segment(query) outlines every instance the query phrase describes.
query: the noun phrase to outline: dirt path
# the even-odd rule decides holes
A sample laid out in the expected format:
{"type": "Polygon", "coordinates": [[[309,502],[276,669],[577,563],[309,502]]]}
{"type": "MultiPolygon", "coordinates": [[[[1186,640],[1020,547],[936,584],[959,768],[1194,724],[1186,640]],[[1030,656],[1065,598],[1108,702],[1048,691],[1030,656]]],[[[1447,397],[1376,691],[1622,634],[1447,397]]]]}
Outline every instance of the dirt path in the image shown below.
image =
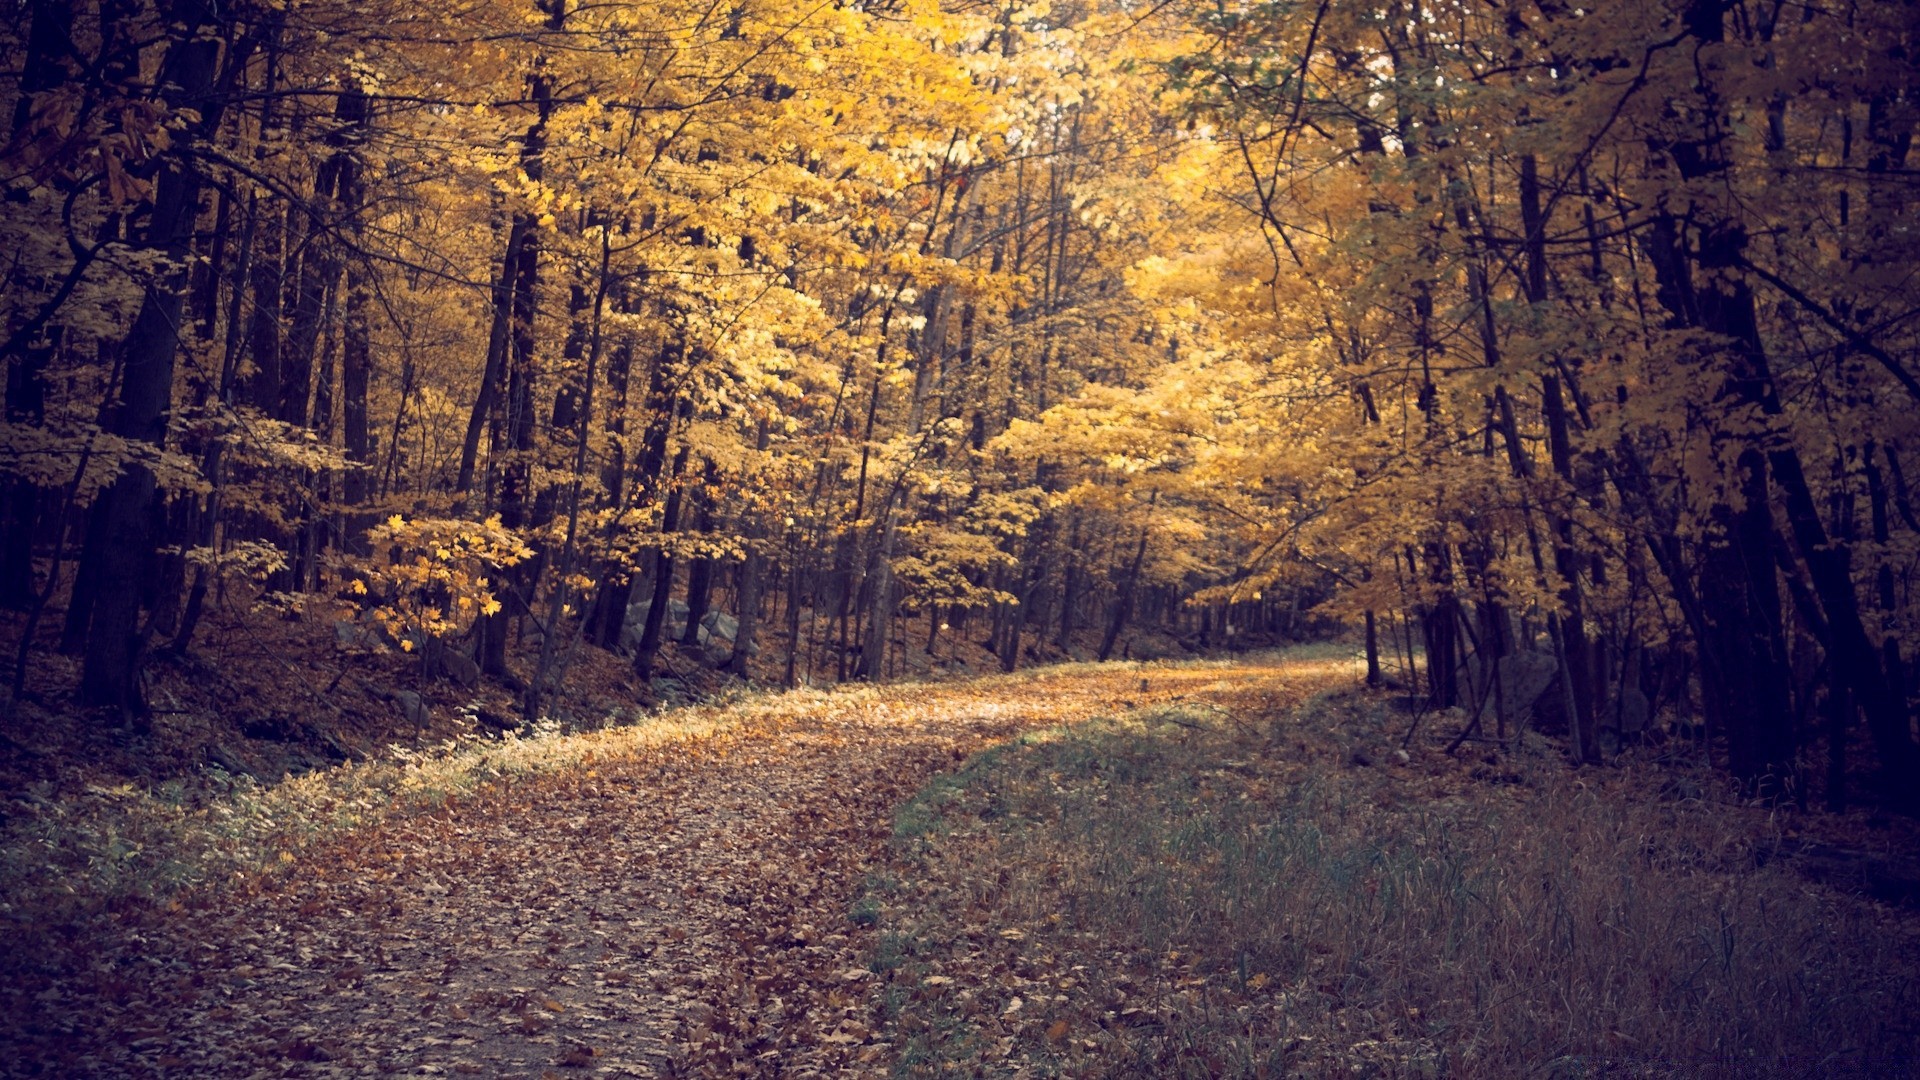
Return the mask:
{"type": "Polygon", "coordinates": [[[884,858],[892,809],[931,776],[984,746],[1026,730],[1179,698],[1293,697],[1336,676],[1338,665],[1323,664],[1055,674],[1016,682],[901,688],[831,699],[822,708],[749,718],[733,731],[654,746],[578,769],[496,786],[483,798],[390,822],[317,851],[245,896],[230,892],[108,942],[88,942],[91,968],[7,995],[19,1003],[0,1044],[0,1074],[24,1076],[305,1076],[458,1075],[524,1077],[862,1073],[882,1068],[862,962],[869,944],[849,911],[870,868],[884,858]]]}

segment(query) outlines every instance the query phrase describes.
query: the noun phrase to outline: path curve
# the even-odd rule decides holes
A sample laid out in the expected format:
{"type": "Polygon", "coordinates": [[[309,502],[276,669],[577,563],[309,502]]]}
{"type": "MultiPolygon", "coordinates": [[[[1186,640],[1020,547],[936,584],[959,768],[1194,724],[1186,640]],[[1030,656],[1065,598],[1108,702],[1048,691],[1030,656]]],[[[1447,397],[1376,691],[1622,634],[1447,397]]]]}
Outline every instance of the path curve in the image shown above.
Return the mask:
{"type": "Polygon", "coordinates": [[[1267,666],[1073,669],[1025,678],[826,694],[817,708],[750,715],[732,730],[655,745],[584,767],[497,785],[456,806],[405,815],[303,855],[294,873],[272,877],[252,896],[229,894],[98,948],[91,969],[35,989],[26,1017],[14,1016],[4,1076],[309,1077],[415,1075],[530,1077],[861,1073],[882,1068],[863,967],[869,933],[848,916],[867,873],[884,859],[893,809],[932,775],[1017,732],[1174,700],[1295,699],[1346,674],[1348,665],[1298,662],[1267,666]]]}

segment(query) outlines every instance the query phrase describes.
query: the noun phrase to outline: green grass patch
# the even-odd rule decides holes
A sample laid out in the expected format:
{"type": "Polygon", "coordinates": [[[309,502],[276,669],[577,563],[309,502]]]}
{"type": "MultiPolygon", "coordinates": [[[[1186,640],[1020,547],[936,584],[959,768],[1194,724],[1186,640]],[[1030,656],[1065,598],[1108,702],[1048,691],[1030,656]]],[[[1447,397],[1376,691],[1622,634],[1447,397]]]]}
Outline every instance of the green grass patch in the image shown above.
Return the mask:
{"type": "Polygon", "coordinates": [[[1384,719],[1346,697],[1271,716],[1235,716],[1201,703],[1161,705],[1021,740],[975,757],[901,809],[891,882],[871,893],[886,951],[888,1027],[901,1075],[1220,1077],[1751,1076],[1914,1075],[1920,1068],[1920,959],[1912,920],[1753,859],[1766,819],[1748,808],[1636,797],[1654,785],[1603,784],[1542,759],[1526,765],[1524,782],[1484,783],[1438,753],[1398,761],[1384,719]]]}

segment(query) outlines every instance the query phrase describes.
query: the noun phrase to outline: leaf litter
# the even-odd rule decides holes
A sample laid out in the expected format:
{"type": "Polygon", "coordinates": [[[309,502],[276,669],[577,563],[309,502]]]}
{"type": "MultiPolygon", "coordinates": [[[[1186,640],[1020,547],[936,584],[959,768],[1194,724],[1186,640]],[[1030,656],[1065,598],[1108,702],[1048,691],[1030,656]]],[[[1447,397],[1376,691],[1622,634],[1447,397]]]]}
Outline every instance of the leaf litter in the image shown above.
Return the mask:
{"type": "MultiPolygon", "coordinates": [[[[129,907],[119,928],[51,927],[8,964],[17,971],[0,998],[11,1020],[0,1036],[0,1075],[325,1077],[378,1075],[525,1076],[815,1075],[883,1070],[882,980],[869,966],[875,930],[848,911],[885,857],[896,807],[932,776],[1019,732],[1069,725],[1129,707],[1279,679],[1277,668],[1207,666],[1152,670],[1152,691],[1137,665],[1075,666],[1010,678],[783,696],[661,739],[606,732],[556,770],[505,775],[435,806],[417,806],[289,852],[236,881],[194,891],[147,910],[129,907]]],[[[1003,1007],[1015,1017],[1026,1005],[1016,996],[1003,1007]]]]}

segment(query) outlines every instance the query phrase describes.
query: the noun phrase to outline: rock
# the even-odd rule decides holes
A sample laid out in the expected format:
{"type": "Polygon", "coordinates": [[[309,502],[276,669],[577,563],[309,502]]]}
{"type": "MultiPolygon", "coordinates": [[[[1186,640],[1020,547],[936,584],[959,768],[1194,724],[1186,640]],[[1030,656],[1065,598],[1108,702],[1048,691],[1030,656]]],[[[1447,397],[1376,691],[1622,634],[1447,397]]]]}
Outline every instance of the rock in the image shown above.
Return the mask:
{"type": "Polygon", "coordinates": [[[636,649],[644,629],[645,609],[643,605],[636,604],[630,606],[620,632],[618,646],[624,652],[630,653],[636,649]]]}
{"type": "Polygon", "coordinates": [[[653,696],[658,703],[671,706],[686,705],[694,696],[684,681],[674,678],[656,678],[650,681],[650,688],[653,696]]]}
{"type": "Polygon", "coordinates": [[[1501,658],[1498,668],[1502,694],[1509,710],[1516,712],[1536,706],[1549,690],[1558,684],[1558,667],[1554,657],[1546,653],[1530,650],[1513,653],[1501,658]]]}
{"type": "Polygon", "coordinates": [[[430,722],[430,711],[420,694],[411,691],[399,690],[391,693],[390,697],[400,709],[405,719],[418,728],[426,728],[430,722]]]}
{"type": "MultiPolygon", "coordinates": [[[[1557,675],[1557,665],[1551,653],[1528,649],[1522,649],[1499,658],[1498,673],[1505,702],[1510,712],[1517,712],[1534,704],[1557,675]]],[[[1470,711],[1483,693],[1489,707],[1496,701],[1494,683],[1488,679],[1485,662],[1475,655],[1456,669],[1456,678],[1462,699],[1470,711]]]]}
{"type": "Polygon", "coordinates": [[[1620,753],[1623,747],[1622,737],[1618,730],[1611,726],[1601,726],[1595,734],[1596,747],[1599,754],[1603,759],[1611,759],[1620,753]]]}
{"type": "Polygon", "coordinates": [[[439,652],[437,666],[440,674],[463,688],[471,689],[479,684],[481,673],[478,663],[464,652],[456,649],[443,647],[439,652]]]}
{"type": "Polygon", "coordinates": [[[493,736],[517,729],[519,725],[517,721],[482,707],[474,708],[473,715],[478,728],[482,734],[493,736]]]}
{"type": "Polygon", "coordinates": [[[700,619],[700,625],[714,639],[730,643],[737,639],[739,624],[738,620],[725,612],[717,610],[710,610],[700,619]]]}
{"type": "Polygon", "coordinates": [[[1613,713],[1618,731],[1624,736],[1639,734],[1647,729],[1651,721],[1651,703],[1645,694],[1636,687],[1628,686],[1619,696],[1614,705],[1613,713]]]}
{"type": "Polygon", "coordinates": [[[242,733],[250,739],[281,742],[286,741],[293,737],[297,730],[296,725],[283,716],[265,716],[244,721],[241,726],[242,733]]]}
{"type": "Polygon", "coordinates": [[[325,727],[319,727],[314,729],[321,744],[321,748],[327,757],[335,761],[348,761],[356,756],[352,746],[340,738],[338,734],[325,727]]]}
{"type": "Polygon", "coordinates": [[[333,623],[335,645],[338,650],[350,652],[369,652],[383,648],[396,648],[399,644],[380,626],[350,619],[341,619],[333,623]]]}
{"type": "Polygon", "coordinates": [[[223,746],[217,744],[208,747],[204,752],[209,763],[232,776],[254,776],[253,772],[237,754],[223,746]]]}
{"type": "Polygon", "coordinates": [[[1522,650],[1500,658],[1497,667],[1498,687],[1485,678],[1484,668],[1477,664],[1465,665],[1460,672],[1462,692],[1470,711],[1477,705],[1485,717],[1492,718],[1496,707],[1503,704],[1509,721],[1526,716],[1529,709],[1533,711],[1532,726],[1551,725],[1557,717],[1564,723],[1558,692],[1558,666],[1551,653],[1532,650],[1522,650]],[[1486,698],[1482,705],[1473,695],[1483,690],[1486,698]]]}
{"type": "MultiPolygon", "coordinates": [[[[621,637],[621,646],[630,652],[637,647],[643,635],[651,604],[651,598],[635,602],[629,606],[621,637]]],[[[660,637],[663,642],[676,641],[684,635],[690,610],[684,601],[669,599],[660,637]]]]}

